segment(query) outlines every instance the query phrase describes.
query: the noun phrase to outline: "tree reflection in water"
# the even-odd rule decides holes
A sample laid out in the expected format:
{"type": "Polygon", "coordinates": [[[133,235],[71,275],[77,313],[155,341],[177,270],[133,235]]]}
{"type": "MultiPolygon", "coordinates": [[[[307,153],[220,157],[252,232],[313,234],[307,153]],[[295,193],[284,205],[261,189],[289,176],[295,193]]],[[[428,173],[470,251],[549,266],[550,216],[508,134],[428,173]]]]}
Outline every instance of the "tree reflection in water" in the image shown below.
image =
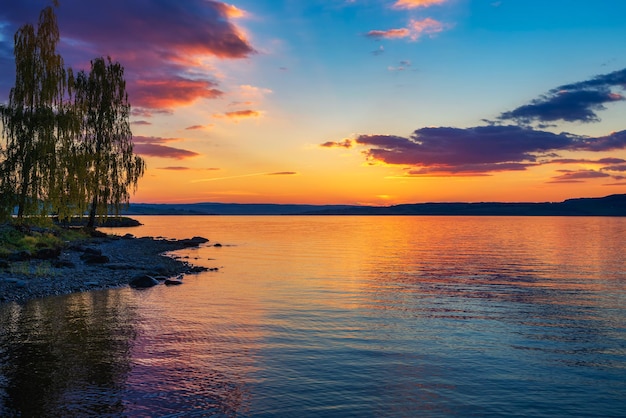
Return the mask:
{"type": "Polygon", "coordinates": [[[115,291],[102,291],[76,294],[31,301],[25,305],[11,304],[0,308],[0,416],[56,416],[95,415],[102,416],[119,414],[124,411],[123,394],[126,378],[130,370],[130,353],[136,335],[132,319],[135,314],[133,307],[121,300],[120,293],[115,291]]]}

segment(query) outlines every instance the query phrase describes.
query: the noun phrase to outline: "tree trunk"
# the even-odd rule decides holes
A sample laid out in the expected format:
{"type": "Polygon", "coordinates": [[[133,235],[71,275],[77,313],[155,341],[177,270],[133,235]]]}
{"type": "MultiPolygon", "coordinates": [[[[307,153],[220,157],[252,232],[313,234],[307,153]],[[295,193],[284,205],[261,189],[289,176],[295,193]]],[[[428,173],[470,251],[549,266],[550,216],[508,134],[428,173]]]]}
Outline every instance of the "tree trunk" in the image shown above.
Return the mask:
{"type": "Polygon", "coordinates": [[[98,199],[97,194],[93,199],[90,210],[87,226],[87,228],[95,228],[95,221],[97,209],[98,199]]]}

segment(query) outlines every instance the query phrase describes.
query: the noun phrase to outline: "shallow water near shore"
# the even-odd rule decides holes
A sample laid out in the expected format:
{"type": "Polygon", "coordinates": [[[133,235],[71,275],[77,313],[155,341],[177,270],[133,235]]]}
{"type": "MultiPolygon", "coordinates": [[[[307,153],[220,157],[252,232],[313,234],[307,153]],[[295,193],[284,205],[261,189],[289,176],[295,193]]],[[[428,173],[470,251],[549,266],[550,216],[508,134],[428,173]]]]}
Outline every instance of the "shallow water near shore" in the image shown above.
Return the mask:
{"type": "Polygon", "coordinates": [[[176,252],[198,266],[219,267],[219,271],[186,276],[182,286],[135,290],[126,288],[83,293],[0,306],[0,416],[101,416],[190,417],[198,416],[421,416],[444,417],[477,416],[591,417],[626,416],[626,239],[626,218],[418,217],[168,217],[142,216],[142,227],[104,230],[111,233],[182,238],[200,235],[210,239],[209,245],[176,252]]]}

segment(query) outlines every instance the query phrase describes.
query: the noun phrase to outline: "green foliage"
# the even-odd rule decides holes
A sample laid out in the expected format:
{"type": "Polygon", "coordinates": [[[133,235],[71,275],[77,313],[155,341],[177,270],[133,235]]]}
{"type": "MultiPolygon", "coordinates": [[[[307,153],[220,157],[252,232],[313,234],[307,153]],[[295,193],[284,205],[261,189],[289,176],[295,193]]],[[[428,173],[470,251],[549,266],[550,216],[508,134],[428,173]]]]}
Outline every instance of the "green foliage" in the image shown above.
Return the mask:
{"type": "Polygon", "coordinates": [[[4,223],[6,224],[0,224],[0,258],[6,258],[9,254],[19,251],[27,251],[34,253],[38,250],[46,248],[61,248],[68,242],[82,241],[90,236],[81,229],[67,229],[52,225],[44,228],[32,225],[4,223]]]}
{"type": "Polygon", "coordinates": [[[55,274],[49,261],[41,261],[37,263],[24,262],[20,262],[12,263],[9,269],[9,271],[12,275],[34,277],[42,277],[49,278],[54,276],[55,274]]]}

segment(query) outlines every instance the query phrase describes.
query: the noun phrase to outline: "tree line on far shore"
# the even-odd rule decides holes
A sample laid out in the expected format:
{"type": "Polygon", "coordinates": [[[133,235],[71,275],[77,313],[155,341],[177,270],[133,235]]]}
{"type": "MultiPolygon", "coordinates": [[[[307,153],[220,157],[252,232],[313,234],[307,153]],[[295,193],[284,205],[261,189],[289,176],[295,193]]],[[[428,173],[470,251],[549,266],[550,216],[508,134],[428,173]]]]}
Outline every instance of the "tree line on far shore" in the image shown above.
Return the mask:
{"type": "Polygon", "coordinates": [[[139,178],[143,176],[145,165],[143,159],[133,153],[132,134],[129,121],[130,107],[126,90],[123,67],[109,58],[98,57],[92,60],[90,72],[82,70],[76,73],[70,68],[65,68],[63,60],[56,50],[60,35],[53,7],[48,7],[41,11],[36,29],[32,24],[24,24],[14,35],[14,52],[16,71],[15,85],[10,91],[8,103],[0,104],[0,121],[2,125],[2,137],[0,143],[0,220],[10,219],[17,208],[17,221],[56,214],[62,220],[88,213],[88,226],[93,227],[97,216],[107,215],[111,209],[117,213],[129,201],[130,191],[136,189],[139,178]]]}

